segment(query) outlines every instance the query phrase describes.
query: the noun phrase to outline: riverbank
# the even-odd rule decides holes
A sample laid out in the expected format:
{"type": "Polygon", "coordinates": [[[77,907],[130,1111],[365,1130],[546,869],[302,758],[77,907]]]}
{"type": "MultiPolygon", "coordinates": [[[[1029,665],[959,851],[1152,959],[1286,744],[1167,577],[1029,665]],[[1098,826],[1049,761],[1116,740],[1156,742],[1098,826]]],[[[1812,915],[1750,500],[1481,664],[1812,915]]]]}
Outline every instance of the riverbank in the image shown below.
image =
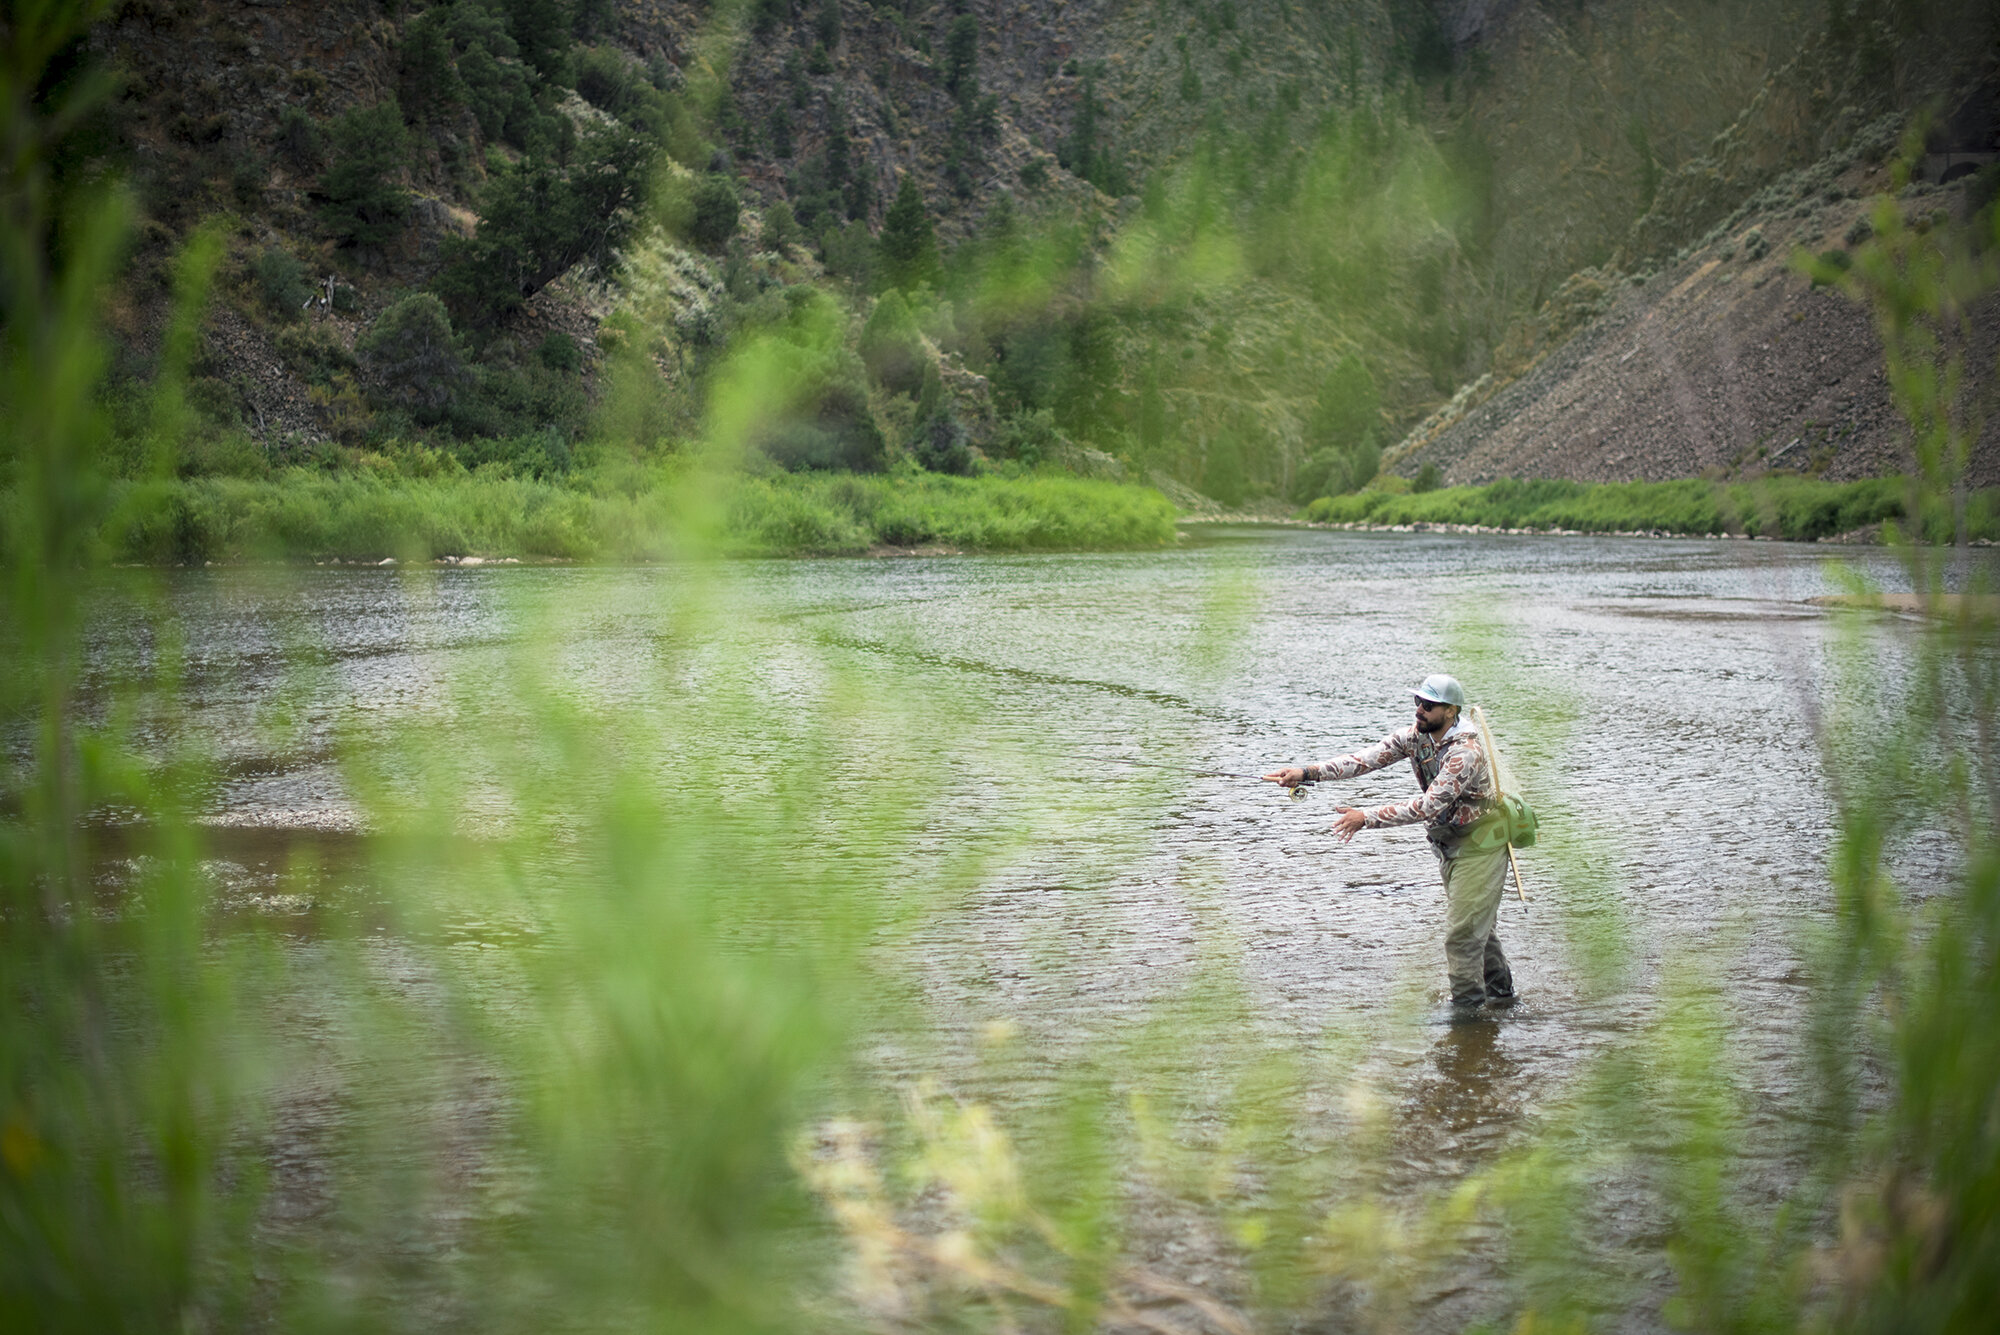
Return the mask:
{"type": "MultiPolygon", "coordinates": [[[[297,469],[266,479],[212,477],[115,484],[94,544],[102,560],[163,565],[240,561],[422,561],[507,558],[639,562],[686,554],[735,556],[848,555],[890,548],[941,548],[966,551],[1098,550],[1158,547],[1174,541],[1175,508],[1152,488],[1050,475],[962,478],[928,474],[868,475],[838,474],[719,475],[685,468],[594,474],[559,481],[460,474],[433,478],[387,477],[297,469]]],[[[0,517],[16,505],[7,497],[0,517]]]]}
{"type": "MultiPolygon", "coordinates": [[[[1601,483],[1506,479],[1484,486],[1455,487],[1420,493],[1365,491],[1316,500],[1304,511],[1307,521],[1342,527],[1394,530],[1439,529],[1472,532],[1530,532],[1767,538],[1800,541],[1880,541],[1899,533],[1933,543],[1952,541],[1958,526],[1947,504],[1926,503],[1913,530],[1908,518],[1911,482],[1896,477],[1837,483],[1797,477],[1777,477],[1731,484],[1692,479],[1653,483],[1601,483]]],[[[2000,541],[2000,487],[1970,493],[1965,502],[1965,531],[1971,541],[2000,541]]]]}

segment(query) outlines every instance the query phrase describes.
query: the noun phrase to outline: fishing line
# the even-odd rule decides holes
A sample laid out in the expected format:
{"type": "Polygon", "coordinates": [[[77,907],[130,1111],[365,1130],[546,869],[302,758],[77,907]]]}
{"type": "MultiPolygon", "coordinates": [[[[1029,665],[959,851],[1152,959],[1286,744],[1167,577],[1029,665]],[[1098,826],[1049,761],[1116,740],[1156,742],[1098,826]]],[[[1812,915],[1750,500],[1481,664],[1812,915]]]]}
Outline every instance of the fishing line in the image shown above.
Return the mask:
{"type": "MultiPolygon", "coordinates": [[[[1213,769],[1198,768],[1170,763],[1138,760],[1093,753],[1046,750],[1039,748],[1022,748],[1041,758],[1085,761],[1098,764],[1113,764],[1136,768],[1159,769],[1196,777],[1222,777],[1259,782],[1264,782],[1263,775],[1213,769]]],[[[1286,789],[1291,800],[1300,801],[1306,797],[1308,785],[1302,783],[1286,789]]]]}

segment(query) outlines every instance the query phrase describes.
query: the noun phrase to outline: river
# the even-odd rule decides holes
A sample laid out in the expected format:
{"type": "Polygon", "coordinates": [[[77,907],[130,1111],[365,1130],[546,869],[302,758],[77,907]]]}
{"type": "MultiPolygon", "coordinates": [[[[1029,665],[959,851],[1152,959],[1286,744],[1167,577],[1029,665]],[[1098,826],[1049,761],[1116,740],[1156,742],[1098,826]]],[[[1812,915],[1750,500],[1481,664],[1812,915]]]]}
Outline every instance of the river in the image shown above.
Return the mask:
{"type": "MultiPolygon", "coordinates": [[[[1834,823],[1816,720],[1843,700],[1836,617],[1811,599],[1840,590],[1827,549],[1788,544],[1211,528],[1161,553],[899,558],[733,564],[708,584],[681,568],[511,567],[180,572],[166,596],[187,643],[189,730],[222,761],[205,800],[220,875],[244,912],[305,923],[292,866],[309,847],[337,894],[363,824],[339,758],[342,748],[442,714],[477,724],[478,682],[495,680],[552,620],[562,633],[537,654],[577,701],[639,704],[664,681],[694,692],[708,670],[686,622],[689,586],[724,592],[709,632],[738,645],[773,716],[809,714],[843,698],[908,702],[906,715],[853,740],[880,776],[930,794],[878,847],[795,849],[793,855],[878,859],[883,882],[950,882],[884,945],[917,1001],[865,1045],[885,1087],[936,1077],[954,1095],[1026,1112],[1106,1054],[1132,1048],[1203,979],[1228,978],[1216,1017],[1293,1064],[1278,1093],[1295,1125],[1275,1171],[1328,1174],[1391,1202],[1431,1199],[1555,1126],[1584,1127],[1603,1059],[1695,1007],[1729,1051],[1745,1149],[1744,1200],[1767,1207],[1797,1183],[1811,938],[1831,912],[1827,860],[1834,823]],[[1435,670],[1460,675],[1543,817],[1541,844],[1520,856],[1525,903],[1511,886],[1498,929],[1514,964],[1520,1003],[1475,1025],[1447,1022],[1437,870],[1419,829],[1369,831],[1343,846],[1327,832],[1337,801],[1400,801],[1415,789],[1402,766],[1294,801],[1272,786],[1232,777],[1354,750],[1411,721],[1411,686],[1435,670]],[[977,847],[985,859],[942,879],[925,865],[977,847]]],[[[1666,1282],[1644,1132],[1621,1139],[1593,1228],[1631,1292],[1603,1299],[1637,1329],[1656,1326],[1666,1282]]],[[[1515,1263],[1497,1240],[1479,1235],[1402,1299],[1415,1326],[1453,1330],[1489,1310],[1515,1263]]],[[[1238,1282],[1227,1244],[1159,1202],[1136,1210],[1131,1252],[1163,1274],[1228,1291],[1238,1282]]],[[[1145,1077],[1175,1088],[1178,1134],[1195,1144],[1227,1134],[1226,1090],[1204,1090],[1203,1048],[1150,1055],[1145,1077]]],[[[782,729],[736,735],[746,787],[792,764],[782,729]]],[[[1896,855],[1914,884],[1949,869],[1942,844],[1911,839],[1896,855]]],[[[1831,553],[1896,589],[1900,570],[1886,553],[1831,553]]],[[[1879,615],[1871,662],[1893,674],[1899,623],[1879,615]]]]}

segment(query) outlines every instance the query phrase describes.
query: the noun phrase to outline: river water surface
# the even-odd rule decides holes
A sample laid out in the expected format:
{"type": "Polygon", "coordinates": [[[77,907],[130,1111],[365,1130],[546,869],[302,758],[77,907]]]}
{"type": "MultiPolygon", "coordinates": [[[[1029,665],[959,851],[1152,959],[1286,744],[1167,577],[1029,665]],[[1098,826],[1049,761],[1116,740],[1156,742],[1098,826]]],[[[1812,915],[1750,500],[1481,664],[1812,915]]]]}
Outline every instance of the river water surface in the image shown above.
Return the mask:
{"type": "MultiPolygon", "coordinates": [[[[881,773],[933,784],[940,799],[894,847],[800,850],[799,856],[880,857],[883,880],[923,879],[922,861],[995,840],[993,855],[890,944],[925,1023],[886,1022],[870,1060],[889,1084],[937,1075],[958,1095],[1025,1110],[1219,970],[1232,980],[1234,1026],[1295,1060],[1296,1170],[1375,1126],[1363,1187],[1393,1201],[1434,1197],[1571,1113],[1597,1057],[1667,1022],[1692,994],[1726,1030],[1749,1152],[1745,1198],[1767,1204],[1794,1186],[1811,937],[1830,912],[1827,858],[1834,821],[1815,718],[1841,702],[1836,617],[1811,599],[1841,590],[1824,548],[1762,543],[1213,529],[1166,553],[773,561],[727,569],[728,632],[755,649],[769,708],[782,714],[822,699],[829,673],[865,695],[951,703],[881,740],[881,773]],[[1510,892],[1500,921],[1521,1001],[1477,1025],[1447,1024],[1438,871],[1419,828],[1365,832],[1346,846],[1327,833],[1337,803],[1403,800],[1415,785],[1402,766],[1293,802],[1275,787],[1235,777],[1354,750],[1411,721],[1411,686],[1436,670],[1461,676],[1543,817],[1541,844],[1520,858],[1527,902],[1510,892]]],[[[550,673],[586,700],[621,701],[656,683],[686,570],[491,566],[485,569],[186,572],[168,595],[187,638],[193,725],[224,760],[209,806],[222,866],[251,903],[303,843],[337,865],[360,823],[332,739],[394,732],[413,718],[467,708],[463,685],[505,671],[541,607],[583,608],[548,652],[550,673]]],[[[1655,1326],[1667,1273],[1642,1162],[1606,1192],[1601,1241],[1637,1288],[1606,1300],[1635,1328],[1655,1326]]],[[[1454,1330],[1491,1308],[1511,1262],[1478,1237],[1408,1300],[1414,1325],[1454,1330]]],[[[1231,1288],[1229,1250],[1164,1208],[1133,1228],[1144,1261],[1184,1281],[1231,1288]]],[[[1898,855],[1915,881],[1946,870],[1938,847],[1915,840],[1898,855]]],[[[1162,1077],[1200,1091],[1202,1051],[1167,1057],[1162,1077]]],[[[1898,588],[1894,562],[1862,551],[1841,559],[1898,588]]],[[[1897,625],[1878,619],[1874,654],[1893,673],[1897,625]]],[[[746,754],[746,783],[790,758],[746,754]]],[[[1197,1095],[1180,1134],[1207,1136],[1197,1095]]],[[[1304,1327],[1343,1326],[1341,1299],[1304,1327]]]]}

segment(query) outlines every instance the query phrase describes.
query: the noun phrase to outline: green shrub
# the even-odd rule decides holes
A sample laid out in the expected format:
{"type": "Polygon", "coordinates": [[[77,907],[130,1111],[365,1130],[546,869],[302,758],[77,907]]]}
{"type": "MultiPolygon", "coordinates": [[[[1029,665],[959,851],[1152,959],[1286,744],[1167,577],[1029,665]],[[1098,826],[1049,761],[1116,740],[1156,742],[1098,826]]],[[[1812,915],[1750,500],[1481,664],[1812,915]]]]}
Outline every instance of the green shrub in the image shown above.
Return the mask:
{"type": "Polygon", "coordinates": [[[583,428],[590,408],[582,384],[574,374],[552,369],[538,359],[519,364],[502,361],[481,366],[452,406],[449,421],[455,433],[468,438],[517,436],[552,430],[569,439],[583,428]]]}
{"type": "Polygon", "coordinates": [[[636,61],[614,46],[586,47],[577,53],[575,65],[575,89],[579,96],[607,113],[622,117],[633,107],[644,84],[643,71],[636,61]]]}
{"type": "Polygon", "coordinates": [[[886,465],[887,445],[868,408],[865,388],[850,380],[829,378],[823,374],[799,387],[799,408],[769,425],[758,442],[763,452],[789,471],[838,469],[859,472],[878,472],[886,465]]]}
{"type": "Polygon", "coordinates": [[[1331,496],[1359,490],[1375,479],[1380,467],[1380,453],[1371,430],[1350,448],[1323,448],[1308,456],[1294,477],[1290,495],[1294,502],[1303,504],[1322,496],[1331,496]]]}
{"type": "MultiPolygon", "coordinates": [[[[1322,522],[1422,523],[1603,532],[1744,533],[1807,542],[1902,518],[1908,482],[1895,478],[1833,483],[1807,478],[1770,478],[1752,482],[1721,485],[1695,479],[1650,483],[1588,484],[1568,481],[1503,479],[1484,487],[1454,487],[1397,496],[1378,490],[1320,498],[1306,508],[1307,518],[1322,522]]],[[[1921,536],[1930,541],[1949,540],[1952,517],[1940,513],[1921,516],[1921,536]]],[[[1968,511],[1980,514],[1996,492],[1976,494],[1968,511]]],[[[1974,537],[1992,535],[1983,517],[1972,526],[1974,537]]]]}
{"type": "Polygon", "coordinates": [[[312,293],[303,264],[288,251],[278,246],[268,246],[259,253],[252,267],[260,298],[267,312],[275,318],[288,321],[298,318],[312,293]]]}
{"type": "Polygon", "coordinates": [[[1031,468],[1053,455],[1062,438],[1056,427],[1052,412],[1046,409],[1016,413],[1004,422],[994,447],[1000,457],[1015,460],[1031,468]]]}
{"type": "Polygon", "coordinates": [[[482,470],[492,476],[545,479],[564,476],[571,471],[574,459],[568,440],[560,430],[545,428],[539,431],[520,435],[479,437],[454,444],[450,454],[469,470],[482,470]]]}
{"type": "Polygon", "coordinates": [[[860,354],[871,378],[889,392],[915,395],[922,389],[928,361],[916,322],[900,292],[892,289],[879,299],[862,329],[859,344],[860,354]]]}
{"type": "Polygon", "coordinates": [[[351,353],[322,322],[307,322],[288,326],[280,330],[273,340],[275,349],[290,369],[311,384],[323,386],[330,384],[337,375],[355,369],[355,360],[351,353]]]}
{"type": "Polygon", "coordinates": [[[1813,286],[1837,285],[1840,279],[1852,266],[1852,255],[1844,248],[1832,248],[1821,252],[1813,258],[1808,268],[1813,286]]]}
{"type": "Polygon", "coordinates": [[[975,470],[975,459],[962,426],[954,413],[948,409],[934,414],[920,423],[915,434],[913,454],[917,462],[927,471],[956,476],[970,476],[975,470]]]}
{"type": "Polygon", "coordinates": [[[456,335],[442,303],[430,293],[419,293],[401,299],[378,316],[356,345],[360,364],[373,396],[386,406],[401,409],[417,422],[434,425],[449,418],[457,398],[473,383],[456,335]]]}
{"type": "Polygon", "coordinates": [[[688,237],[694,244],[706,250],[718,250],[735,236],[740,224],[740,201],[734,184],[728,176],[717,173],[703,177],[693,191],[688,237]]]}
{"type": "Polygon", "coordinates": [[[1412,492],[1421,493],[1435,491],[1441,485],[1442,477],[1440,469],[1434,461],[1426,461],[1412,480],[1412,492]]]}
{"type": "Polygon", "coordinates": [[[325,130],[305,109],[296,105],[288,105],[280,112],[274,139],[278,150],[290,163],[295,170],[310,171],[318,169],[324,163],[327,144],[325,130]]]}
{"type": "Polygon", "coordinates": [[[758,38],[769,37],[780,22],[789,16],[791,0],[753,0],[750,10],[751,29],[758,38]]]}
{"type": "Polygon", "coordinates": [[[554,331],[547,335],[538,347],[537,355],[542,364],[552,370],[573,374],[581,370],[583,363],[582,351],[574,338],[566,332],[554,331]]]}
{"type": "Polygon", "coordinates": [[[264,191],[269,179],[269,163],[261,154],[251,150],[245,150],[232,157],[230,164],[230,181],[232,198],[238,207],[247,212],[255,210],[261,205],[264,191]]]}

